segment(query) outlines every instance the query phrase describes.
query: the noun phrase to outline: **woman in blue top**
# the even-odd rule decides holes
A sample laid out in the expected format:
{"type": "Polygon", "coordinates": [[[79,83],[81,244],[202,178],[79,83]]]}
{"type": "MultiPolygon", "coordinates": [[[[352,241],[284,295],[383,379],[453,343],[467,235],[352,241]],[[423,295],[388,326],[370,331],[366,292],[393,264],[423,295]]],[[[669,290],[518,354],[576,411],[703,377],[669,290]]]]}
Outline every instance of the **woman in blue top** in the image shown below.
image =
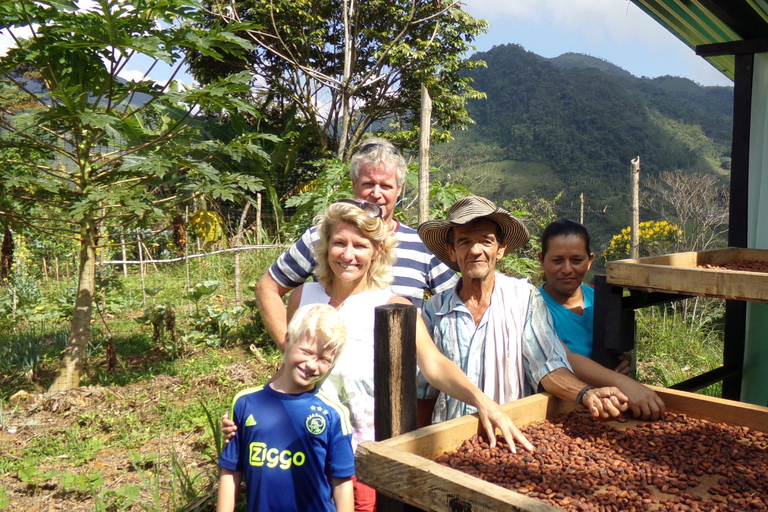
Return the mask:
{"type": "Polygon", "coordinates": [[[656,419],[662,416],[664,411],[663,401],[651,390],[628,377],[629,363],[625,359],[614,372],[591,360],[594,316],[594,290],[582,283],[594,260],[594,254],[590,250],[590,240],[588,232],[582,224],[563,218],[550,224],[545,229],[541,238],[541,251],[538,256],[546,277],[546,283],[539,288],[549,310],[558,336],[567,348],[569,361],[577,377],[590,385],[601,386],[617,386],[629,399],[629,404],[635,417],[646,419],[656,419]]]}
{"type": "MultiPolygon", "coordinates": [[[[559,337],[571,351],[592,359],[592,340],[594,313],[594,290],[582,283],[594,260],[594,253],[590,253],[588,232],[584,226],[574,221],[564,219],[553,222],[546,227],[541,238],[542,251],[539,255],[539,260],[546,275],[546,283],[540,287],[540,291],[551,313],[559,337]]],[[[624,360],[617,370],[627,375],[630,367],[624,360]]]]}

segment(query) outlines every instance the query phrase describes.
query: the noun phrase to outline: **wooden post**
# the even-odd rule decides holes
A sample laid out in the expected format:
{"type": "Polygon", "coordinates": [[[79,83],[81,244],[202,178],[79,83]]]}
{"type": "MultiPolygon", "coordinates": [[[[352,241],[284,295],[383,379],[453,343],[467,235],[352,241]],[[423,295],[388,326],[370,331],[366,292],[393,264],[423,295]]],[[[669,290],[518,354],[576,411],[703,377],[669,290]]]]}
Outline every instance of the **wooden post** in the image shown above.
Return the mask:
{"type": "Polygon", "coordinates": [[[142,296],[142,307],[146,307],[146,300],[145,277],[145,271],[144,267],[142,245],[140,233],[138,228],[136,228],[136,234],[138,251],[139,261],[140,277],[142,296]]]}
{"type": "MultiPolygon", "coordinates": [[[[185,276],[185,292],[189,292],[191,285],[190,273],[189,252],[189,244],[187,243],[184,247],[185,276]]],[[[185,209],[185,220],[184,218],[185,225],[189,225],[189,208],[188,205],[185,209]]]]}
{"type": "Polygon", "coordinates": [[[429,219],[429,190],[430,186],[429,173],[429,155],[431,127],[432,100],[426,87],[422,83],[421,88],[421,122],[419,157],[419,208],[418,223],[421,224],[429,219]]]}
{"type": "MultiPolygon", "coordinates": [[[[240,257],[240,251],[235,251],[234,258],[235,276],[235,301],[238,306],[241,302],[241,280],[240,257]]],[[[235,247],[239,247],[242,243],[242,239],[246,218],[251,205],[250,202],[246,202],[241,215],[235,238],[235,247]]]]}
{"type": "Polygon", "coordinates": [[[632,204],[629,208],[630,213],[632,213],[632,236],[629,243],[629,258],[640,258],[640,156],[636,156],[632,161],[632,166],[630,170],[629,181],[630,185],[629,189],[632,196],[632,204]]]}
{"type": "Polygon", "coordinates": [[[583,226],[584,222],[584,202],[585,204],[584,197],[584,193],[582,192],[579,197],[580,197],[580,219],[579,221],[583,226]]]}
{"type": "MultiPolygon", "coordinates": [[[[631,309],[623,309],[623,288],[608,284],[605,275],[595,275],[594,280],[594,288],[595,292],[594,303],[593,338],[593,359],[607,368],[612,369],[616,368],[620,362],[619,354],[633,351],[635,336],[635,311],[631,309]]],[[[636,367],[632,363],[632,368],[636,367]]]]}
{"type": "MultiPolygon", "coordinates": [[[[393,304],[375,307],[374,344],[374,390],[375,398],[374,415],[375,438],[378,442],[416,429],[416,350],[415,345],[417,314],[416,307],[412,305],[393,304]]],[[[377,512],[394,512],[417,510],[377,492],[377,512]]]]}
{"type": "Polygon", "coordinates": [[[257,205],[255,230],[256,232],[255,241],[256,245],[261,245],[261,225],[262,203],[262,196],[260,192],[256,192],[257,205]]]}
{"type": "Polygon", "coordinates": [[[121,244],[121,250],[123,262],[122,265],[121,264],[124,278],[128,278],[128,271],[126,262],[127,260],[127,252],[125,238],[122,232],[120,236],[121,244]]]}
{"type": "Polygon", "coordinates": [[[630,210],[632,218],[631,225],[630,258],[639,258],[639,184],[640,162],[640,156],[638,156],[631,161],[631,205],[630,210]]]}

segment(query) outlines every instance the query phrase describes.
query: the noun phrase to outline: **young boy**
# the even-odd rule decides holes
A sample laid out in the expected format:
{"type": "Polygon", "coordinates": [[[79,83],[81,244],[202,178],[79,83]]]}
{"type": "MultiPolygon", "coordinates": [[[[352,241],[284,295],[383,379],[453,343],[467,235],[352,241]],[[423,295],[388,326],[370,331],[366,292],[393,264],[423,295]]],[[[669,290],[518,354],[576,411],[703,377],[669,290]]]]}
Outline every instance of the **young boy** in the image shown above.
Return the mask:
{"type": "Polygon", "coordinates": [[[234,399],[231,415],[236,424],[238,433],[223,450],[219,462],[222,469],[218,497],[218,512],[233,512],[240,481],[245,478],[247,493],[247,511],[303,512],[326,511],[352,512],[354,505],[352,477],[354,473],[354,457],[351,444],[351,428],[348,411],[343,405],[328,399],[316,385],[331,369],[346,343],[346,328],[337,311],[332,306],[313,304],[298,309],[288,326],[283,369],[273,381],[265,385],[240,392],[234,399]]]}

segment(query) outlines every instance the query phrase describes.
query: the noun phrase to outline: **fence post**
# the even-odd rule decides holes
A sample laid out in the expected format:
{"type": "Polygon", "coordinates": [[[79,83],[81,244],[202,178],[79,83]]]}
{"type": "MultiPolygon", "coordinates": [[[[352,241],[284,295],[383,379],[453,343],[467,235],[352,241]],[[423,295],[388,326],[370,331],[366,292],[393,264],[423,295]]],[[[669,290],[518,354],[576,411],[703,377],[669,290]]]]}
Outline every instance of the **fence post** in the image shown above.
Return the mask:
{"type": "MultiPolygon", "coordinates": [[[[417,410],[416,403],[416,335],[417,311],[415,305],[391,304],[375,308],[374,340],[374,394],[375,398],[374,413],[375,438],[378,442],[416,429],[417,410]]],[[[377,512],[400,512],[419,510],[377,492],[377,512]]]]}
{"type": "Polygon", "coordinates": [[[121,244],[121,250],[123,262],[122,267],[124,279],[128,277],[127,263],[125,263],[127,260],[127,252],[125,238],[122,232],[120,236],[121,244]]]}
{"type": "Polygon", "coordinates": [[[639,214],[639,187],[640,165],[640,155],[631,160],[631,179],[630,184],[631,204],[630,208],[631,214],[631,231],[630,254],[630,258],[639,258],[640,251],[639,214]]]}
{"type": "Polygon", "coordinates": [[[142,307],[146,306],[145,274],[144,267],[142,245],[140,233],[137,227],[136,233],[138,252],[139,259],[140,277],[141,286],[142,294],[142,307]]]}
{"type": "MultiPolygon", "coordinates": [[[[189,244],[187,243],[184,248],[185,277],[185,291],[189,293],[190,287],[190,274],[189,251],[189,244]]],[[[187,205],[185,208],[185,220],[184,218],[185,225],[189,225],[189,208],[187,205]]]]}

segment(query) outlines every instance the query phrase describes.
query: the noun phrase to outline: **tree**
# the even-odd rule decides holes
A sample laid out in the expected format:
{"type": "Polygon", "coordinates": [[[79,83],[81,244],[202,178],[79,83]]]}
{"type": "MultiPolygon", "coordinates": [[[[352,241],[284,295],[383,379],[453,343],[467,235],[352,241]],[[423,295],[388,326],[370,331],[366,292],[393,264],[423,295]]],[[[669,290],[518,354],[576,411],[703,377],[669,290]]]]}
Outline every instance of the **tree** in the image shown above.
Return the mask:
{"type": "Polygon", "coordinates": [[[727,232],[729,195],[727,186],[719,185],[716,176],[698,173],[677,172],[662,172],[658,179],[650,179],[648,187],[651,191],[646,197],[646,203],[649,208],[663,215],[670,206],[684,233],[679,249],[686,251],[698,251],[710,249],[724,242],[724,236],[727,232]]]}
{"type": "Polygon", "coordinates": [[[129,227],[145,223],[154,216],[172,219],[179,205],[201,195],[226,200],[237,200],[260,187],[256,179],[225,168],[244,159],[264,159],[257,143],[258,135],[241,129],[233,138],[212,138],[222,123],[243,127],[243,115],[259,115],[244,98],[249,94],[248,73],[220,78],[201,88],[185,89],[173,84],[159,85],[147,79],[125,81],[117,76],[131,59],[141,55],[154,63],[162,61],[171,66],[173,77],[184,66],[184,52],[194,50],[213,60],[251,48],[248,42],[235,35],[236,26],[202,29],[202,10],[193,0],[100,0],[90,9],[81,9],[71,0],[25,0],[0,4],[1,27],[14,37],[17,46],[0,59],[0,75],[7,84],[22,92],[35,106],[19,112],[2,109],[0,151],[30,152],[47,156],[43,159],[4,158],[0,163],[3,176],[3,191],[25,208],[16,211],[2,210],[0,216],[44,234],[68,237],[79,242],[78,283],[70,335],[58,373],[49,390],[69,389],[78,386],[88,347],[94,295],[97,245],[106,243],[102,229],[105,225],[129,227]],[[220,124],[208,123],[195,113],[210,110],[220,113],[220,124]]]}
{"type": "Polygon", "coordinates": [[[254,85],[268,91],[286,104],[294,104],[311,127],[322,152],[334,151],[339,158],[346,161],[365,132],[387,120],[401,131],[397,144],[415,144],[418,139],[420,85],[425,84],[434,102],[432,136],[435,141],[449,139],[449,130],[472,123],[465,108],[467,100],[485,97],[472,88],[464,71],[485,64],[481,61],[470,61],[463,58],[475,37],[486,30],[487,22],[473,18],[462,9],[459,2],[444,4],[440,1],[376,0],[361,2],[354,0],[246,0],[232,4],[205,0],[211,11],[206,26],[213,27],[241,20],[258,24],[259,28],[248,29],[244,34],[255,45],[246,60],[215,63],[201,55],[194,55],[192,69],[198,79],[206,83],[227,72],[248,69],[255,74],[254,85]]]}

